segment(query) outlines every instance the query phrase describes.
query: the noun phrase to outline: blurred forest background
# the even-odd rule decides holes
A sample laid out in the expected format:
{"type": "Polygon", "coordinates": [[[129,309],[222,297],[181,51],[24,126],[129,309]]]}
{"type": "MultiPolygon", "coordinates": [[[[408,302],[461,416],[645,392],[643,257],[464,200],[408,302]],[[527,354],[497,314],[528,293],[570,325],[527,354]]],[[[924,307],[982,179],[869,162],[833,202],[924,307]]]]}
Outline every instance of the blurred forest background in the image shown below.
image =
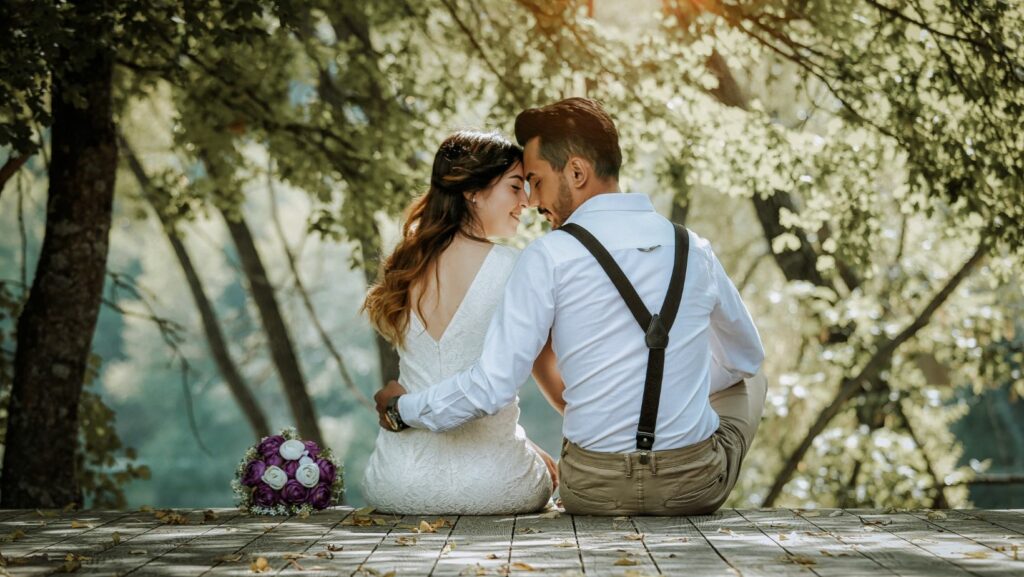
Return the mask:
{"type": "MultiPolygon", "coordinates": [[[[348,503],[361,505],[360,477],[378,430],[368,397],[397,371],[395,354],[357,312],[381,254],[394,244],[403,207],[427,186],[435,146],[454,128],[479,127],[510,132],[517,111],[578,94],[600,99],[616,119],[624,149],[623,190],[647,192],[664,213],[708,238],[745,298],[766,345],[769,395],[766,417],[731,504],[736,506],[1021,507],[1024,502],[1024,292],[1020,276],[1024,241],[1023,3],[992,0],[689,0],[379,0],[276,0],[43,2],[8,0],[0,8],[0,424],[3,435],[2,507],[37,506],[83,498],[87,506],[231,506],[234,466],[257,437],[295,423],[304,437],[322,440],[344,458],[348,503]]],[[[530,382],[522,388],[523,427],[542,447],[555,454],[560,442],[560,419],[530,382]]],[[[526,243],[545,226],[534,219],[513,242],[526,243]]]]}

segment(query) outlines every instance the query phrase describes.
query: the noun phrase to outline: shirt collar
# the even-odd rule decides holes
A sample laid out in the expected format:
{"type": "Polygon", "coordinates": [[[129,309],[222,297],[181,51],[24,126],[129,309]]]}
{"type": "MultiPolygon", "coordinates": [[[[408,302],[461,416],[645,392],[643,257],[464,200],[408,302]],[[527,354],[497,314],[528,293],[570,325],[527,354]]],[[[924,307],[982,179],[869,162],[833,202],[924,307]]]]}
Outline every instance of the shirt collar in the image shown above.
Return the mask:
{"type": "Polygon", "coordinates": [[[629,193],[618,192],[614,193],[604,193],[596,195],[585,201],[566,219],[565,223],[578,222],[579,218],[588,213],[603,211],[622,211],[651,212],[655,210],[648,196],[642,193],[629,193]]]}

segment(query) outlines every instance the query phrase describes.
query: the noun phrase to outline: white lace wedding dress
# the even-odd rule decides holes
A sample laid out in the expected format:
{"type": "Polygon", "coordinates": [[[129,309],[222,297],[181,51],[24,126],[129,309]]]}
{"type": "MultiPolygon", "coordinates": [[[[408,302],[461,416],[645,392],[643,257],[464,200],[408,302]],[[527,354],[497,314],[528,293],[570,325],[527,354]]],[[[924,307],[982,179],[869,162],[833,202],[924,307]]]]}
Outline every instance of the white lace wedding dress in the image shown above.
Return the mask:
{"type": "MultiPolygon", "coordinates": [[[[524,429],[518,424],[519,412],[518,399],[493,416],[485,416],[443,433],[412,429],[396,433],[381,429],[364,473],[363,492],[368,504],[383,512],[402,514],[507,514],[536,511],[544,507],[552,494],[552,481],[543,460],[527,443],[524,429]]],[[[480,355],[485,334],[518,254],[516,249],[495,245],[489,252],[439,341],[434,341],[416,314],[411,314],[404,350],[400,351],[400,382],[410,392],[420,391],[472,365],[480,355]]]]}

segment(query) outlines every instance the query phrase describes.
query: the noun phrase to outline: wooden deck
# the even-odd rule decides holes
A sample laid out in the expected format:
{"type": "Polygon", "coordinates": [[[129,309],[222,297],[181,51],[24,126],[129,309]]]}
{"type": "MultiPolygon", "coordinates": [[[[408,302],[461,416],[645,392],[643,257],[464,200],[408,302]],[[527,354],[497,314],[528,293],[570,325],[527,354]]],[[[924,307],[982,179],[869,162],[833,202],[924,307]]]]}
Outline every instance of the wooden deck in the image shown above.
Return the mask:
{"type": "Polygon", "coordinates": [[[570,575],[627,576],[657,575],[846,576],[860,575],[969,576],[1024,576],[1024,511],[964,510],[960,511],[794,510],[724,510],[712,516],[610,518],[573,516],[557,513],[500,517],[391,517],[338,507],[306,518],[248,517],[232,509],[156,511],[0,511],[0,551],[3,557],[0,575],[47,575],[68,571],[81,575],[141,575],[215,576],[226,575],[370,575],[377,576],[570,575]]]}

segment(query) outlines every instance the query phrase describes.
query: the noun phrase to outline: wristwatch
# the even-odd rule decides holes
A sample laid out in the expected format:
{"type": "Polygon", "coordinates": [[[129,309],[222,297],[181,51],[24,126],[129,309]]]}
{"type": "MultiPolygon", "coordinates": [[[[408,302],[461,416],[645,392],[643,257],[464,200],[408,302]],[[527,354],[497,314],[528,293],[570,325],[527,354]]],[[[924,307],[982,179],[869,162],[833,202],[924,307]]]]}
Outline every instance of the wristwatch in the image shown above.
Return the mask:
{"type": "Polygon", "coordinates": [[[398,400],[403,395],[398,395],[393,397],[387,402],[385,412],[385,418],[388,423],[390,430],[396,432],[410,428],[402,419],[398,407],[398,400]]]}

